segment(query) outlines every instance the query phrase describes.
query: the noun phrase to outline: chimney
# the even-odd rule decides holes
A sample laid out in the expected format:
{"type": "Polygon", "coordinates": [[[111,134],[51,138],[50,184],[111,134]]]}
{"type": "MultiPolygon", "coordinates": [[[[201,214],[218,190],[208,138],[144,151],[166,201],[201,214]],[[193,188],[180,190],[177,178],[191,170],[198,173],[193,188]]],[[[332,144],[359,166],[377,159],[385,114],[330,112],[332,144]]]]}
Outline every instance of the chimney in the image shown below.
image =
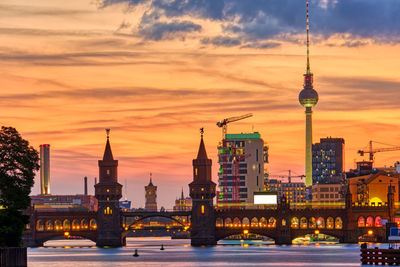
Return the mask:
{"type": "Polygon", "coordinates": [[[84,195],[88,195],[87,179],[87,178],[85,175],[84,180],[84,195]]]}
{"type": "Polygon", "coordinates": [[[43,195],[50,195],[50,145],[48,144],[43,144],[41,145],[40,146],[40,187],[41,191],[40,194],[43,195]]]}

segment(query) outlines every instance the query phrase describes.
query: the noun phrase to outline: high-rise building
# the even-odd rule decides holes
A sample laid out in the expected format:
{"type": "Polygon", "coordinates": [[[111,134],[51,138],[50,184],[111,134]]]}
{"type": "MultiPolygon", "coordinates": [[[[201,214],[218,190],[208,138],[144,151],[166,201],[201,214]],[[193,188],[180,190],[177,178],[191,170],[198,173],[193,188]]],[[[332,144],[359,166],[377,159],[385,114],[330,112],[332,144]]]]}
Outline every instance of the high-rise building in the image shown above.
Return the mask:
{"type": "Polygon", "coordinates": [[[312,181],[313,185],[317,183],[324,184],[336,183],[340,183],[340,179],[344,170],[345,156],[344,145],[345,143],[343,138],[334,138],[329,137],[325,138],[321,138],[319,143],[313,144],[312,149],[312,160],[313,172],[312,181]]]}
{"type": "Polygon", "coordinates": [[[50,145],[48,144],[44,144],[40,145],[40,181],[41,195],[49,195],[50,193],[50,145]]]}
{"type": "Polygon", "coordinates": [[[304,82],[303,89],[299,95],[299,101],[302,106],[306,108],[305,112],[306,116],[306,135],[305,158],[305,169],[306,179],[305,183],[307,187],[312,185],[312,108],[317,104],[318,100],[318,93],[314,90],[313,85],[313,74],[310,69],[310,54],[309,23],[309,10],[308,8],[309,4],[307,0],[307,63],[306,74],[304,74],[304,82]]]}
{"type": "Polygon", "coordinates": [[[150,173],[150,181],[148,185],[146,186],[145,187],[145,198],[146,202],[145,203],[145,210],[150,211],[157,211],[157,186],[154,186],[152,182],[152,176],[150,173]]]}
{"type": "Polygon", "coordinates": [[[236,204],[234,206],[241,204],[254,204],[254,192],[264,191],[264,165],[267,161],[267,153],[268,149],[264,146],[264,142],[259,133],[254,131],[254,133],[226,134],[224,142],[218,148],[218,154],[220,169],[218,174],[219,182],[219,192],[217,202],[219,206],[236,204]]]}

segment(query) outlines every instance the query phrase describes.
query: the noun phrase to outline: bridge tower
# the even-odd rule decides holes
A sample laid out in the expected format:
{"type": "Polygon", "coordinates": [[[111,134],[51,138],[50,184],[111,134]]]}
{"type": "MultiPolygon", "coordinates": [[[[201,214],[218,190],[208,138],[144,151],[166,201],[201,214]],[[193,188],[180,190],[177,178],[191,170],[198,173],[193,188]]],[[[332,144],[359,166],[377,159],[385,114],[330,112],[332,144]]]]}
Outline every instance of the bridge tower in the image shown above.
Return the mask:
{"type": "Polygon", "coordinates": [[[118,176],[117,172],[118,166],[118,160],[114,160],[111,149],[109,138],[109,129],[107,129],[107,140],[103,159],[98,161],[99,171],[99,182],[95,186],[95,196],[98,201],[97,224],[98,224],[96,245],[100,247],[109,246],[117,247],[125,245],[125,241],[122,235],[121,212],[119,206],[119,200],[122,196],[122,185],[118,183],[118,176]]]}
{"type": "Polygon", "coordinates": [[[203,128],[201,128],[201,139],[199,148],[197,158],[193,160],[193,182],[189,184],[190,197],[192,198],[191,233],[191,246],[200,246],[204,245],[208,246],[216,244],[215,233],[215,214],[213,204],[213,200],[215,196],[216,184],[211,179],[211,172],[212,160],[208,159],[203,139],[203,128]]]}

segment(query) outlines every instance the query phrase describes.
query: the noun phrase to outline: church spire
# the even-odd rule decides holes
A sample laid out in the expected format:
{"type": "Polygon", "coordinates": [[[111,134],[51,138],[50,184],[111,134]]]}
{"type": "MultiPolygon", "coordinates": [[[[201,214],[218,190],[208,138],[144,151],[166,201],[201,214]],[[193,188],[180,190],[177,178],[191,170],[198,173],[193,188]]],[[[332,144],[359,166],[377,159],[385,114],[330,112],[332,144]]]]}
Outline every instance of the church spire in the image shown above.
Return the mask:
{"type": "Polygon", "coordinates": [[[107,140],[105,149],[103,157],[103,161],[112,161],[114,160],[113,157],[109,140],[110,129],[106,129],[107,136],[107,140]]]}

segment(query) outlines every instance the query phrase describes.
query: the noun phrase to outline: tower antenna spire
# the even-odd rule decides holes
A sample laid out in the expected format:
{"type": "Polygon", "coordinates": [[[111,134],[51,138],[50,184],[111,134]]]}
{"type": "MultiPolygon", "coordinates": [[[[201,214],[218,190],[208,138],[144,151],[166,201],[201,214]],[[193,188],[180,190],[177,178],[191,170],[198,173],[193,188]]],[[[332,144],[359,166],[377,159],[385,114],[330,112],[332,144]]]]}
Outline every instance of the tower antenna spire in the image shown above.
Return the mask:
{"type": "Polygon", "coordinates": [[[309,30],[309,1],[307,0],[306,4],[307,8],[307,17],[306,15],[307,21],[307,74],[309,74],[311,73],[310,68],[310,47],[309,30]]]}

